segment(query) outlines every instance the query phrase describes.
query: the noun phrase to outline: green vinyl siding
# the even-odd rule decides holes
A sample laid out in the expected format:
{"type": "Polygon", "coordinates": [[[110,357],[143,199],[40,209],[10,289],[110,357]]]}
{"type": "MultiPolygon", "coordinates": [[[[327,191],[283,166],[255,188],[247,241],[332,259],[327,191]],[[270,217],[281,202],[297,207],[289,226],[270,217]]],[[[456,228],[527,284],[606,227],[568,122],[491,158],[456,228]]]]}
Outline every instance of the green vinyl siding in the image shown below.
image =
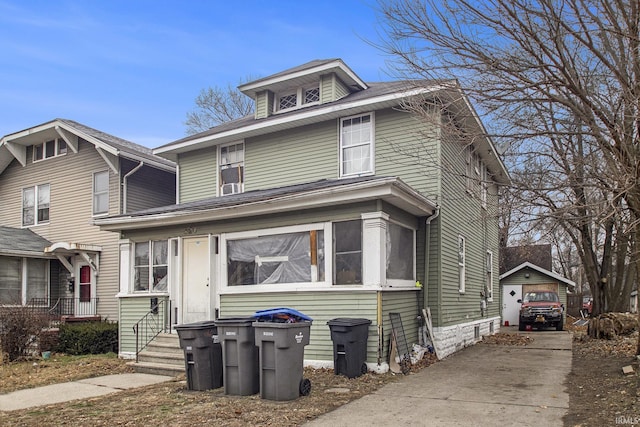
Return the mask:
{"type": "Polygon", "coordinates": [[[377,361],[377,331],[376,327],[377,299],[376,292],[325,291],[325,292],[267,293],[245,294],[227,294],[221,295],[220,317],[232,317],[252,315],[255,311],[280,307],[289,307],[299,311],[313,319],[310,334],[310,344],[305,347],[305,360],[333,360],[333,348],[328,321],[335,318],[342,318],[346,317],[371,319],[372,323],[369,329],[368,352],[367,360],[372,363],[377,361]]]}
{"type": "MultiPolygon", "coordinates": [[[[409,113],[395,110],[389,109],[375,112],[375,171],[378,176],[398,176],[406,183],[431,200],[436,201],[439,193],[441,169],[438,160],[439,151],[435,131],[431,132],[424,131],[426,119],[420,119],[409,113]]],[[[427,123],[427,127],[431,128],[432,123],[427,123]]]]}
{"type": "Polygon", "coordinates": [[[180,153],[178,158],[179,170],[179,202],[182,203],[217,196],[217,151],[216,146],[204,149],[184,153],[180,153]]]}
{"type": "Polygon", "coordinates": [[[255,100],[255,119],[265,118],[269,116],[273,113],[273,92],[269,91],[262,91],[257,94],[255,100]]]}
{"type": "Polygon", "coordinates": [[[287,185],[338,177],[338,151],[337,144],[338,132],[337,128],[338,124],[337,120],[329,121],[292,130],[279,132],[250,139],[245,142],[245,191],[277,187],[287,185]]]}
{"type": "Polygon", "coordinates": [[[135,353],[136,349],[136,339],[133,330],[133,326],[145,316],[150,311],[150,295],[135,297],[119,298],[119,349],[120,353],[135,353]]]}
{"type": "Polygon", "coordinates": [[[320,103],[322,104],[334,101],[344,97],[350,93],[348,88],[340,81],[334,73],[321,76],[320,81],[320,103]]]}
{"type": "MultiPolygon", "coordinates": [[[[480,305],[481,301],[480,293],[483,291],[486,279],[485,259],[487,250],[492,250],[494,258],[493,283],[494,301],[488,303],[488,310],[484,316],[497,316],[499,312],[499,298],[496,298],[498,274],[498,238],[496,189],[492,187],[487,209],[482,208],[477,192],[468,193],[466,189],[466,163],[463,144],[451,139],[444,139],[442,143],[442,161],[447,167],[442,169],[442,195],[440,203],[441,211],[437,223],[439,228],[440,238],[439,244],[440,264],[438,281],[428,286],[436,286],[439,310],[434,313],[434,326],[446,326],[481,319],[480,305]],[[460,234],[466,239],[466,291],[462,294],[458,291],[458,248],[457,239],[460,234]]],[[[429,297],[434,292],[430,288],[429,297]]]]}
{"type": "Polygon", "coordinates": [[[405,291],[401,292],[382,292],[382,307],[383,331],[384,335],[383,342],[383,350],[384,360],[387,360],[389,352],[389,347],[392,329],[389,313],[399,313],[401,318],[403,328],[408,346],[410,351],[412,344],[418,344],[418,333],[419,321],[417,317],[419,313],[418,304],[418,298],[422,295],[417,291],[405,291]]]}

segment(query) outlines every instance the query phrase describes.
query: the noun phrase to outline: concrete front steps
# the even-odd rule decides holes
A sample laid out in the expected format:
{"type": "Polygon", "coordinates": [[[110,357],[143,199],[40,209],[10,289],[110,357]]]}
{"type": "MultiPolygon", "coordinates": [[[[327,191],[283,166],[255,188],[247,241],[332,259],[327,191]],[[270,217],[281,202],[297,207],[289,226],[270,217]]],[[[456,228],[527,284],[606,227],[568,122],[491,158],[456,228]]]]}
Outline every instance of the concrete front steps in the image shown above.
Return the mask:
{"type": "Polygon", "coordinates": [[[179,339],[177,334],[171,334],[161,333],[138,354],[138,362],[129,362],[129,365],[133,367],[136,372],[142,373],[171,376],[176,376],[185,373],[184,353],[179,344],[179,339]]]}

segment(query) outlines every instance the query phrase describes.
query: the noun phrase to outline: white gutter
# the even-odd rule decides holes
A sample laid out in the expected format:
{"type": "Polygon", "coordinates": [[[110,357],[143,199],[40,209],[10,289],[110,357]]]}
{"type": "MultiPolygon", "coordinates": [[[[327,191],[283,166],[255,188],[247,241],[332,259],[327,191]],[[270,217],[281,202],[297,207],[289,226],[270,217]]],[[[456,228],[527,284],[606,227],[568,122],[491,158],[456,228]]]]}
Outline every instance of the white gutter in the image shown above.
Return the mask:
{"type": "Polygon", "coordinates": [[[127,193],[127,179],[136,172],[145,164],[142,160],[139,164],[126,174],[124,175],[122,184],[123,188],[123,213],[127,213],[127,200],[128,202],[127,193]]]}

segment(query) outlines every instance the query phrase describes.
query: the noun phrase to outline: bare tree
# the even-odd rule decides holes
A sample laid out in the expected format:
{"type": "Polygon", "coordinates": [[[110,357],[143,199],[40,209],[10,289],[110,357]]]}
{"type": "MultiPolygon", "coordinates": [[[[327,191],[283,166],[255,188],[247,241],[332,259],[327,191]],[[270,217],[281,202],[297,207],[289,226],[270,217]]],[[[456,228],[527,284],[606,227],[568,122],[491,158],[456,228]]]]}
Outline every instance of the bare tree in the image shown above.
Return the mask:
{"type": "Polygon", "coordinates": [[[522,181],[537,189],[537,203],[529,207],[529,214],[554,217],[566,229],[574,232],[572,239],[579,250],[590,287],[600,296],[598,310],[606,308],[606,293],[613,278],[612,265],[627,262],[636,270],[640,261],[635,243],[640,215],[640,6],[636,0],[489,0],[482,2],[467,0],[396,0],[380,2],[383,29],[387,36],[382,48],[396,58],[395,70],[406,77],[434,79],[459,79],[465,92],[479,109],[497,141],[518,150],[519,161],[529,160],[531,166],[525,171],[538,170],[540,175],[528,174],[522,181]],[[613,261],[613,253],[625,253],[628,261],[613,261]],[[620,250],[613,251],[619,239],[620,250]],[[539,157],[548,149],[549,156],[539,157]],[[625,248],[626,235],[631,239],[625,248]]]}
{"type": "Polygon", "coordinates": [[[226,88],[216,86],[202,89],[195,100],[196,108],[187,114],[187,119],[185,123],[187,134],[194,134],[211,128],[220,124],[247,116],[253,112],[254,104],[252,99],[245,95],[229,84],[226,88]]]}

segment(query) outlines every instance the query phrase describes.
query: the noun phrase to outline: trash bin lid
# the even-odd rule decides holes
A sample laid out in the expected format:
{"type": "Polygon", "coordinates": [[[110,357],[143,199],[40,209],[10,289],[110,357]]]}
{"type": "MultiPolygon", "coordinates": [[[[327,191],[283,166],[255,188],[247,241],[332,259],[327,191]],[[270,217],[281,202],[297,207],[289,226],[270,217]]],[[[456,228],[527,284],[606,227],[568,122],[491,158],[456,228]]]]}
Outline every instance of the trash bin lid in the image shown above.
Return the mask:
{"type": "Polygon", "coordinates": [[[371,319],[359,318],[336,318],[328,321],[326,325],[333,326],[349,326],[368,325],[372,323],[371,319]]]}
{"type": "Polygon", "coordinates": [[[287,322],[310,321],[314,320],[306,315],[294,309],[285,307],[271,309],[256,311],[255,314],[257,321],[282,322],[282,323],[287,322]]]}
{"type": "Polygon", "coordinates": [[[257,319],[253,316],[248,316],[246,317],[240,317],[220,318],[215,321],[216,324],[222,326],[249,326],[257,319]]]}
{"type": "Polygon", "coordinates": [[[216,326],[215,321],[211,320],[204,320],[206,321],[201,321],[192,323],[177,325],[173,326],[176,330],[203,329],[208,329],[215,328],[216,326]]]}

